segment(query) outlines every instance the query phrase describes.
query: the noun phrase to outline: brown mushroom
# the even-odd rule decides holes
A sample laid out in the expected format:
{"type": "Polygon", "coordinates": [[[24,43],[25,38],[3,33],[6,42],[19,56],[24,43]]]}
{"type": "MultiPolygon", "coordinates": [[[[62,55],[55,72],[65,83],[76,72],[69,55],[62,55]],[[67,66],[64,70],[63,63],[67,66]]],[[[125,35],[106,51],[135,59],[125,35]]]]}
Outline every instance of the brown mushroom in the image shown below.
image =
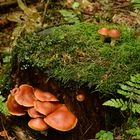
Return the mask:
{"type": "Polygon", "coordinates": [[[101,37],[100,39],[103,43],[105,39],[105,36],[107,36],[109,31],[110,30],[104,27],[100,29],[99,28],[98,32],[101,36],[101,37]]]}
{"type": "Polygon", "coordinates": [[[11,90],[10,91],[11,94],[14,95],[19,91],[19,88],[15,88],[17,87],[14,88],[11,90]]]}
{"type": "Polygon", "coordinates": [[[33,118],[35,119],[31,119],[28,123],[28,126],[33,129],[37,131],[43,131],[49,128],[49,126],[44,122],[43,118],[33,118]]]}
{"type": "Polygon", "coordinates": [[[40,113],[47,116],[49,114],[53,112],[61,106],[63,105],[58,102],[49,102],[45,101],[47,102],[35,101],[34,104],[34,108],[40,113]]]}
{"type": "Polygon", "coordinates": [[[31,118],[36,118],[43,117],[45,116],[41,114],[33,107],[32,107],[27,110],[28,114],[31,118]]]}
{"type": "Polygon", "coordinates": [[[45,122],[51,127],[57,130],[62,131],[68,131],[72,129],[76,126],[77,122],[77,118],[76,117],[73,113],[69,111],[65,105],[62,105],[62,106],[49,115],[45,118],[44,119],[45,122]]]}
{"type": "Polygon", "coordinates": [[[77,101],[81,102],[85,100],[85,94],[78,94],[76,97],[77,101]]]}
{"type": "Polygon", "coordinates": [[[39,100],[43,102],[46,101],[60,101],[51,93],[46,91],[42,91],[42,90],[36,88],[34,92],[35,97],[39,100]]]}
{"type": "Polygon", "coordinates": [[[113,46],[115,46],[115,42],[116,40],[121,34],[117,29],[113,29],[108,32],[108,36],[112,37],[111,38],[111,42],[110,45],[113,46]]]}
{"type": "Polygon", "coordinates": [[[6,104],[7,102],[7,107],[10,114],[18,116],[21,116],[26,114],[26,110],[25,112],[26,108],[18,104],[15,100],[14,95],[10,94],[8,97],[7,101],[6,104]]]}
{"type": "Polygon", "coordinates": [[[31,107],[35,104],[33,102],[35,101],[34,90],[35,89],[31,86],[26,84],[24,84],[20,86],[18,92],[16,92],[15,97],[16,102],[21,105],[27,107],[31,107]]]}

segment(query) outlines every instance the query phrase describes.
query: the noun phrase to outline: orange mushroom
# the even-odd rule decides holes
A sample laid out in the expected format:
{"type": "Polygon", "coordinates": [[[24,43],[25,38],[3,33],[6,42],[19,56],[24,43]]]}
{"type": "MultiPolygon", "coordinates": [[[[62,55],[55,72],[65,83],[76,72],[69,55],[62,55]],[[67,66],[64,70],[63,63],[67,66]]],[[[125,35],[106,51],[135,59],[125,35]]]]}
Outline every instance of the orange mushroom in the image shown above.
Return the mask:
{"type": "Polygon", "coordinates": [[[20,86],[18,92],[16,92],[15,97],[16,102],[21,105],[27,107],[32,107],[34,104],[35,99],[34,92],[34,88],[32,86],[25,84],[24,84],[20,86]]]}
{"type": "Polygon", "coordinates": [[[14,95],[10,94],[8,97],[7,101],[6,104],[7,102],[7,107],[10,114],[18,116],[21,116],[26,114],[26,108],[18,104],[15,100],[14,95]]]}
{"type": "Polygon", "coordinates": [[[39,100],[43,102],[44,101],[60,101],[51,93],[46,91],[42,91],[42,90],[36,88],[34,92],[35,97],[39,100]]]}
{"type": "Polygon", "coordinates": [[[43,117],[45,116],[41,114],[33,107],[31,108],[30,108],[27,110],[28,114],[31,118],[36,118],[43,117]]]}
{"type": "Polygon", "coordinates": [[[121,34],[117,29],[113,29],[109,31],[108,34],[111,38],[111,43],[110,44],[111,46],[115,46],[116,37],[117,39],[121,34]]]}
{"type": "Polygon", "coordinates": [[[58,102],[49,102],[45,101],[47,102],[35,101],[34,104],[34,108],[40,113],[47,116],[49,114],[53,112],[61,106],[63,105],[58,102]]]}
{"type": "Polygon", "coordinates": [[[15,88],[17,87],[14,88],[11,90],[10,91],[11,94],[14,95],[17,93],[18,93],[19,89],[20,88],[15,88]]]}
{"type": "Polygon", "coordinates": [[[28,126],[33,129],[37,131],[43,131],[49,128],[49,126],[44,122],[43,118],[33,118],[35,119],[31,119],[28,123],[28,126]]]}
{"type": "Polygon", "coordinates": [[[101,38],[100,38],[103,43],[105,39],[104,35],[105,36],[107,36],[109,31],[110,30],[104,27],[100,29],[99,28],[98,32],[101,36],[101,38]]]}
{"type": "Polygon", "coordinates": [[[75,115],[67,109],[67,107],[63,104],[62,106],[46,117],[44,119],[45,122],[51,127],[57,130],[62,131],[68,131],[72,129],[76,126],[77,122],[77,119],[75,115]]]}
{"type": "Polygon", "coordinates": [[[77,101],[81,102],[85,100],[85,95],[83,94],[78,94],[76,97],[77,101]]]}

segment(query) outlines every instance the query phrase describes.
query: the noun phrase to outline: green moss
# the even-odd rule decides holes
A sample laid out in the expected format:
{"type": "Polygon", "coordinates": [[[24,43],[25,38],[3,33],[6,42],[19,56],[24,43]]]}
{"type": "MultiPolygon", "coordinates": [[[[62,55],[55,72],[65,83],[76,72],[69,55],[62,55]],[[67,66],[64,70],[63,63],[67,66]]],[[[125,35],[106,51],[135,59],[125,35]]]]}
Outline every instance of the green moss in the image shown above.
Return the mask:
{"type": "Polygon", "coordinates": [[[5,64],[1,67],[3,68],[0,70],[0,95],[7,97],[6,96],[8,95],[12,85],[11,70],[11,65],[9,64],[5,64]]]}
{"type": "Polygon", "coordinates": [[[13,64],[17,63],[21,70],[28,69],[32,67],[37,69],[41,71],[43,70],[45,74],[58,80],[65,84],[69,83],[71,81],[75,81],[79,86],[86,83],[92,85],[97,85],[97,89],[103,93],[107,93],[115,91],[118,83],[128,80],[130,76],[136,73],[140,72],[139,63],[140,65],[140,42],[133,34],[133,30],[128,27],[124,26],[111,25],[107,25],[108,28],[116,28],[121,31],[121,36],[116,41],[116,45],[111,47],[109,42],[104,42],[104,43],[100,41],[100,36],[97,31],[102,26],[97,24],[85,23],[80,23],[75,25],[65,25],[44,30],[45,31],[34,34],[26,34],[19,40],[17,44],[13,50],[13,64]]]}

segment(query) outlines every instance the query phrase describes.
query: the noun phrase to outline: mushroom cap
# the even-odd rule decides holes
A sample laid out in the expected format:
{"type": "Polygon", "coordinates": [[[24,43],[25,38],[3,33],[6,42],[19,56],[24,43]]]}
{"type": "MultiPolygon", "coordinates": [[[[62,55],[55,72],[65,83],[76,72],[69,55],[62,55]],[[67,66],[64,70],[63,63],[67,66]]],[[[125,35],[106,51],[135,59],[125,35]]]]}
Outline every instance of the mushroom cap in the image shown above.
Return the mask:
{"type": "Polygon", "coordinates": [[[33,102],[35,101],[34,90],[35,89],[31,86],[26,84],[24,84],[20,86],[18,92],[16,92],[15,97],[16,102],[21,105],[27,107],[31,107],[35,104],[33,102]]]}
{"type": "Polygon", "coordinates": [[[43,118],[33,118],[35,119],[31,119],[28,123],[28,126],[33,129],[37,131],[43,131],[49,128],[49,126],[44,122],[43,118]]]}
{"type": "Polygon", "coordinates": [[[28,114],[31,118],[36,118],[43,117],[45,116],[41,114],[33,107],[32,107],[27,110],[28,114]]]}
{"type": "Polygon", "coordinates": [[[8,97],[7,101],[6,104],[7,102],[7,107],[10,114],[18,116],[21,116],[26,114],[25,108],[26,110],[26,108],[18,104],[15,100],[14,95],[10,94],[8,97]]]}
{"type": "Polygon", "coordinates": [[[46,101],[60,101],[55,97],[57,96],[55,96],[51,93],[46,91],[42,91],[42,90],[36,88],[34,92],[35,97],[39,100],[43,102],[46,101]]]}
{"type": "Polygon", "coordinates": [[[47,116],[49,114],[53,112],[61,106],[63,105],[58,102],[49,102],[45,101],[47,102],[35,101],[34,104],[34,108],[40,113],[47,116]]]}
{"type": "Polygon", "coordinates": [[[109,30],[108,35],[113,38],[117,38],[122,34],[116,29],[111,29],[113,30],[109,30]]]}
{"type": "Polygon", "coordinates": [[[19,88],[15,88],[17,87],[14,88],[11,90],[10,91],[11,94],[14,95],[19,91],[19,88]]]}
{"type": "Polygon", "coordinates": [[[104,27],[98,30],[98,32],[99,34],[104,35],[108,35],[109,29],[108,29],[104,27]]]}
{"type": "Polygon", "coordinates": [[[45,122],[51,127],[57,130],[62,131],[68,131],[72,129],[76,126],[77,122],[77,118],[76,117],[73,113],[69,111],[65,105],[62,105],[62,106],[52,113],[46,117],[44,119],[45,122]]]}
{"type": "Polygon", "coordinates": [[[78,94],[76,97],[77,101],[80,101],[81,102],[85,100],[85,95],[83,94],[78,94]]]}

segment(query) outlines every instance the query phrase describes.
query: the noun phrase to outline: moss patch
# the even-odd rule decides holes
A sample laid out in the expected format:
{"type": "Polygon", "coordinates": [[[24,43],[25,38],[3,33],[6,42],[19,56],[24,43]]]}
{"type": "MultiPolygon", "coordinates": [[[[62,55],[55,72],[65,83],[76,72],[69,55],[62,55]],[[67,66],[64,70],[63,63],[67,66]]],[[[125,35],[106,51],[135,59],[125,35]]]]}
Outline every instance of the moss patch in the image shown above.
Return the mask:
{"type": "Polygon", "coordinates": [[[116,46],[110,46],[110,41],[104,42],[100,42],[100,36],[97,31],[102,26],[97,24],[87,23],[80,23],[75,25],[65,25],[48,29],[38,33],[30,34],[26,34],[20,39],[19,39],[17,44],[13,50],[13,64],[16,64],[22,70],[27,70],[31,68],[38,69],[38,71],[43,71],[45,76],[46,75],[60,81],[64,84],[68,84],[72,81],[76,83],[76,85],[80,86],[87,83],[89,85],[97,85],[97,90],[104,93],[108,93],[116,91],[116,86],[121,82],[128,80],[130,76],[136,73],[140,73],[140,39],[137,39],[133,34],[134,31],[128,27],[124,26],[110,25],[105,25],[109,28],[117,28],[121,32],[121,36],[116,41],[116,46]]]}

